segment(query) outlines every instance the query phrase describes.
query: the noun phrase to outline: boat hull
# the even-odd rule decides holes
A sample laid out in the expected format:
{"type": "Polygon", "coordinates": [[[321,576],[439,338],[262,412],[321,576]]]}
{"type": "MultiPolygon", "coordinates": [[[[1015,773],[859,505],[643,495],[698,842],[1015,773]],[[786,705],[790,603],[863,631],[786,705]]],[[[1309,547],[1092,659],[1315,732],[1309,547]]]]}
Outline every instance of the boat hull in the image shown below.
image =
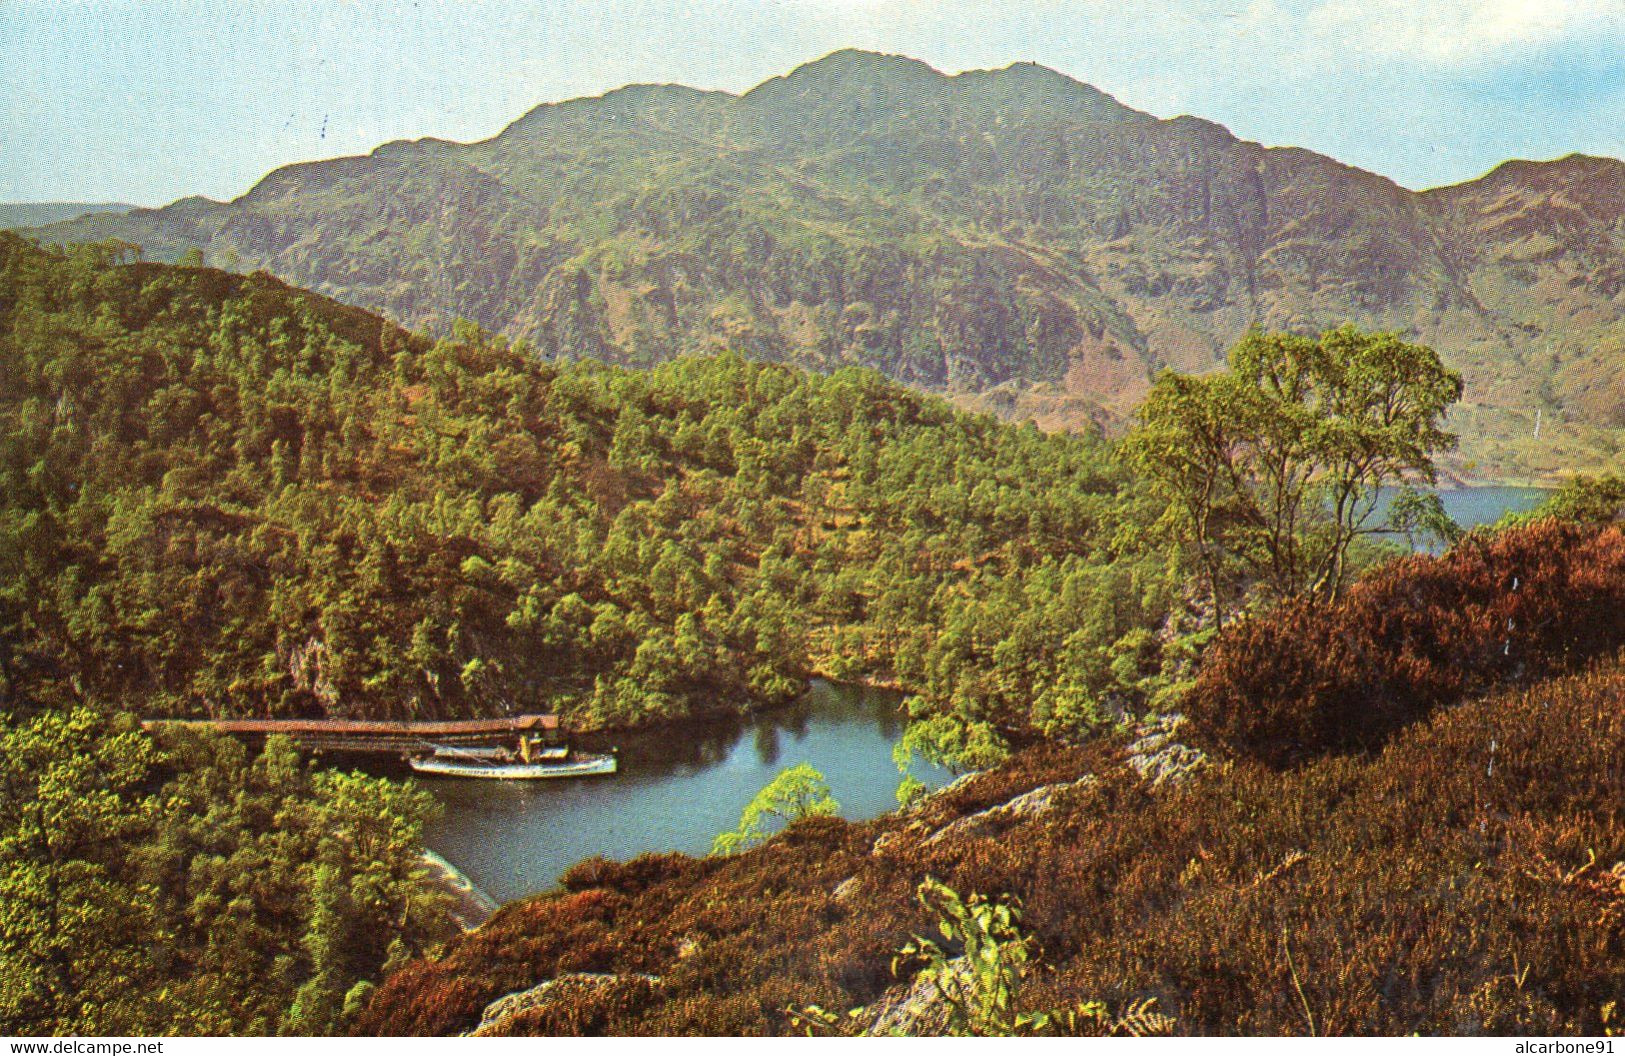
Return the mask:
{"type": "Polygon", "coordinates": [[[415,772],[432,776],[502,780],[529,780],[607,775],[616,773],[618,763],[613,755],[585,757],[566,762],[511,763],[489,763],[472,760],[457,760],[438,757],[414,758],[408,761],[415,772]]]}

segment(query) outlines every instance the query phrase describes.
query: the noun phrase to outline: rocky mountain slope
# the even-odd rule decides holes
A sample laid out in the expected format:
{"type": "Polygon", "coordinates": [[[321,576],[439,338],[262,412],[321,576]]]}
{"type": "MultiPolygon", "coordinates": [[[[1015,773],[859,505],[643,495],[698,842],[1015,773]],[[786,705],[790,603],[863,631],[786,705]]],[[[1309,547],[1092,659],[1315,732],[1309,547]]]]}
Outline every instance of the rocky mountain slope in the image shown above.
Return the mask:
{"type": "Polygon", "coordinates": [[[1420,193],[1306,150],[1266,148],[1194,116],[1159,120],[1054,71],[1030,63],[948,77],[913,59],[843,50],[740,95],[647,84],[537,108],[484,143],[394,142],[362,157],[286,166],[230,204],[194,198],[120,217],[90,217],[42,230],[52,240],[126,239],[167,260],[196,247],[215,266],[263,270],[415,325],[437,326],[458,315],[533,342],[542,352],[642,364],[719,347],[825,369],[863,363],[913,385],[973,396],[984,406],[1061,425],[1127,411],[1159,368],[1207,369],[1248,326],[1310,331],[1346,321],[1401,330],[1436,346],[1467,374],[1462,472],[1526,477],[1619,462],[1625,397],[1615,365],[1625,350],[1625,163],[1577,156],[1550,163],[1512,162],[1469,184],[1420,193]]]}

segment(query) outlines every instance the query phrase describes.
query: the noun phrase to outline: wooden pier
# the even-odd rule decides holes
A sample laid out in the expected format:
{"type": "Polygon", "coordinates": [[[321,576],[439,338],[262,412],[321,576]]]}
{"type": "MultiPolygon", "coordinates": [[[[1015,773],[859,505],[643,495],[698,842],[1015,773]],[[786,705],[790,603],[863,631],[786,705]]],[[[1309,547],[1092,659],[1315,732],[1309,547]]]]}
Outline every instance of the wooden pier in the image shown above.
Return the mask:
{"type": "Polygon", "coordinates": [[[504,718],[414,722],[329,719],[221,719],[199,720],[157,719],[142,722],[143,729],[153,730],[168,727],[201,728],[244,737],[262,738],[274,735],[286,736],[306,749],[410,756],[436,746],[517,746],[521,740],[546,741],[558,736],[560,725],[556,714],[528,714],[504,718]]]}

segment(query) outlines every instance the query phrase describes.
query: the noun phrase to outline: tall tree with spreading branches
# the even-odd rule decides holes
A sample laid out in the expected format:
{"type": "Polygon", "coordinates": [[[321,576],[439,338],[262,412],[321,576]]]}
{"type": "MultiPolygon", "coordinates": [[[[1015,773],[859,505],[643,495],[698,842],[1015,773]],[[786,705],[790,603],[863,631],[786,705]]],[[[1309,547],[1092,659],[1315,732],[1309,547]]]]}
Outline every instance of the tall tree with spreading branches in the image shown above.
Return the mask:
{"type": "Polygon", "coordinates": [[[1432,349],[1404,341],[1393,333],[1367,333],[1346,325],[1315,338],[1251,331],[1230,351],[1228,371],[1199,377],[1166,372],[1155,381],[1125,446],[1131,460],[1168,504],[1159,527],[1188,550],[1204,578],[1220,624],[1245,590],[1256,587],[1274,599],[1303,596],[1319,601],[1337,598],[1349,579],[1349,550],[1356,539],[1382,531],[1451,528],[1435,496],[1418,493],[1409,485],[1436,483],[1435,455],[1454,447],[1455,437],[1442,428],[1447,411],[1462,395],[1461,377],[1446,368],[1432,349]],[[1382,488],[1396,486],[1402,491],[1383,517],[1382,488]]]}

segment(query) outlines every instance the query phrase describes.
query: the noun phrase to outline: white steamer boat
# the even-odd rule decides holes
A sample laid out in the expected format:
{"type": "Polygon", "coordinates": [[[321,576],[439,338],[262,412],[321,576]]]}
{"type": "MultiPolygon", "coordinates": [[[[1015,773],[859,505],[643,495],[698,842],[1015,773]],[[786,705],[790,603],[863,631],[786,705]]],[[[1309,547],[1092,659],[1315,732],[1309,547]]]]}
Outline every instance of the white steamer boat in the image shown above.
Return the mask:
{"type": "Polygon", "coordinates": [[[520,754],[528,758],[515,758],[485,750],[459,748],[454,746],[438,745],[429,754],[410,757],[409,764],[415,772],[434,776],[507,780],[527,780],[594,776],[614,774],[619,763],[613,754],[600,755],[576,753],[565,747],[552,746],[525,750],[520,754]]]}

